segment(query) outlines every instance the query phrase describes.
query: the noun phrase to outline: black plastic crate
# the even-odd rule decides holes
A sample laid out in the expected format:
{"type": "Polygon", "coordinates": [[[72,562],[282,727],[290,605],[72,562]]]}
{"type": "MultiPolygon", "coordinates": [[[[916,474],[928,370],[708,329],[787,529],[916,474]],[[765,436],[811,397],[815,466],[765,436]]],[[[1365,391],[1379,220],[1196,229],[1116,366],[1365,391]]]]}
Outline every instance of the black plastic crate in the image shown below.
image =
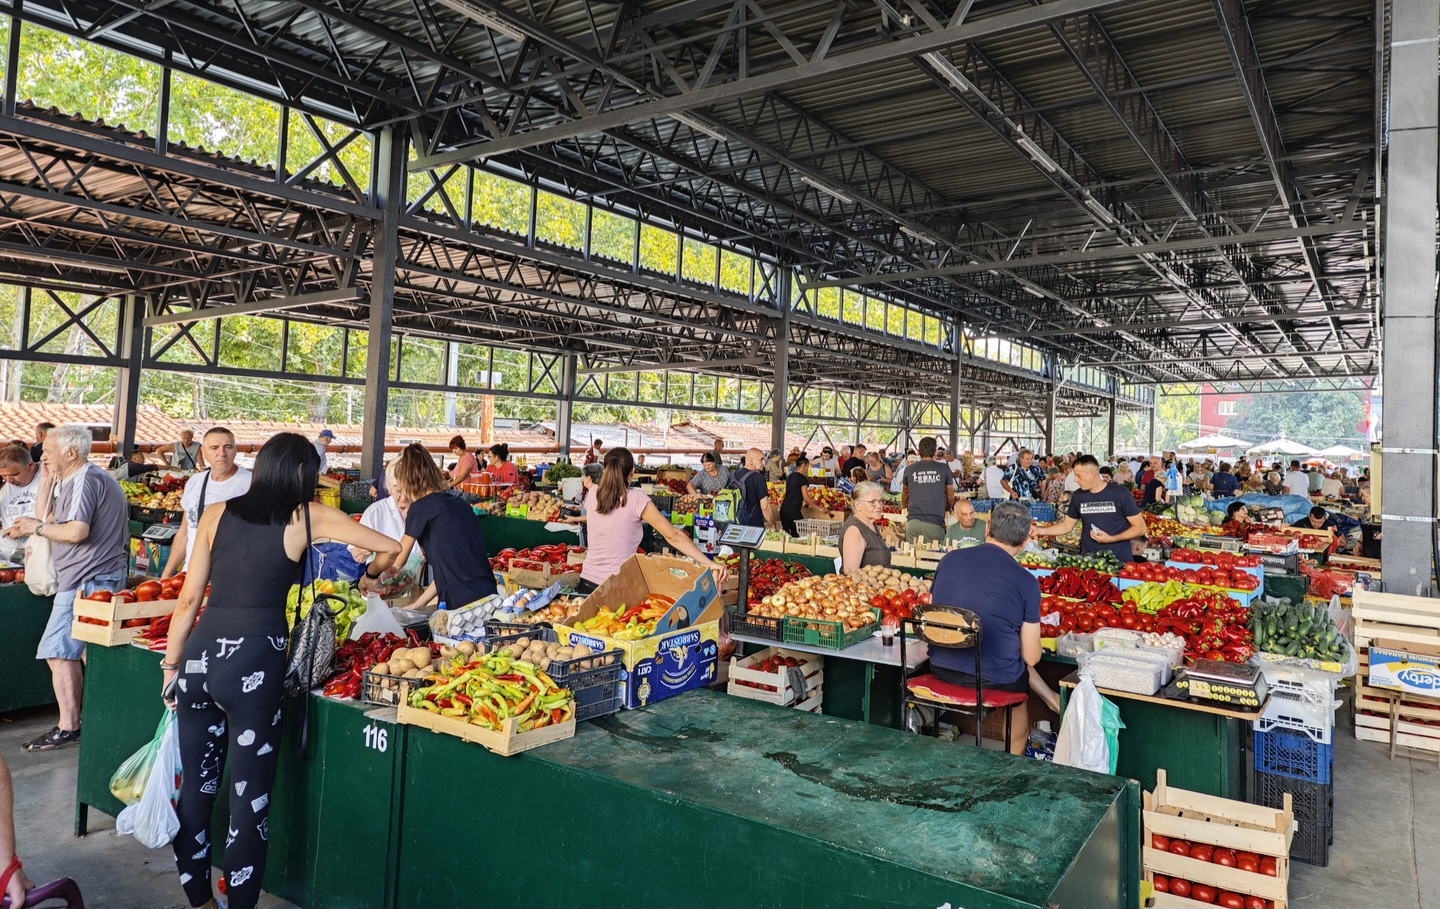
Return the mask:
{"type": "Polygon", "coordinates": [[[728,633],[732,635],[744,635],[784,643],[785,617],[770,617],[751,614],[742,614],[735,611],[727,611],[725,615],[728,622],[728,633]]]}
{"type": "MultiPolygon", "coordinates": [[[[532,631],[549,628],[549,624],[532,624],[503,622],[496,620],[487,620],[484,625],[487,638],[494,638],[502,636],[508,637],[526,634],[532,631]]],[[[534,638],[540,635],[529,635],[534,638]]],[[[552,637],[545,640],[554,640],[552,637]]]]}
{"type": "Polygon", "coordinates": [[[182,511],[174,511],[156,508],[145,507],[131,504],[130,509],[130,519],[138,522],[150,524],[159,524],[163,523],[178,524],[183,515],[182,511]]]}
{"type": "MultiPolygon", "coordinates": [[[[593,719],[615,713],[621,709],[623,700],[621,673],[623,666],[623,652],[617,648],[602,653],[551,662],[544,670],[560,687],[570,689],[575,699],[575,718],[577,722],[593,719]]],[[[556,634],[550,626],[523,626],[523,630],[497,636],[490,632],[487,624],[486,651],[490,652],[526,637],[553,643],[559,641],[556,634]]]]}
{"type": "Polygon", "coordinates": [[[1324,784],[1305,782],[1291,777],[1252,770],[1249,783],[1249,801],[1254,804],[1275,808],[1283,808],[1283,795],[1289,793],[1292,799],[1292,809],[1297,826],[1290,853],[1293,860],[1323,867],[1328,866],[1329,848],[1333,843],[1334,801],[1334,783],[1324,784]]]}

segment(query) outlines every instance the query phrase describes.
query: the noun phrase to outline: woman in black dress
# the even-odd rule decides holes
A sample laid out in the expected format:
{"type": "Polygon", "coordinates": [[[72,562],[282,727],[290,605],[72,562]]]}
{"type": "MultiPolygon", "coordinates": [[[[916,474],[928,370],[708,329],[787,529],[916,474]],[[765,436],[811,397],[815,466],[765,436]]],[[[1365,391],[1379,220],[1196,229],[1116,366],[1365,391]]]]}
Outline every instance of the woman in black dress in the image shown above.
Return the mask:
{"type": "Polygon", "coordinates": [[[223,865],[230,907],[255,907],[260,894],[267,848],[268,809],[276,772],[283,722],[282,698],[288,639],[286,604],[289,591],[300,578],[300,563],[310,539],[328,538],[377,553],[367,569],[377,575],[393,565],[400,543],[357,523],[340,510],[313,502],[320,459],[313,443],[298,434],[282,433],[268,440],[257,455],[249,492],[204,510],[171,627],[164,661],[162,693],[178,675],[175,695],[182,770],[177,810],[180,826],[173,843],[181,884],[192,907],[212,905],[210,843],[211,818],[227,756],[233,783],[228,789],[229,821],[223,865]],[[194,621],[208,586],[211,592],[202,619],[194,621]]]}
{"type": "Polygon", "coordinates": [[[779,514],[783,530],[794,538],[799,536],[796,522],[802,517],[803,493],[809,482],[808,472],[810,463],[808,457],[802,454],[796,461],[793,470],[785,477],[785,490],[779,514]]]}

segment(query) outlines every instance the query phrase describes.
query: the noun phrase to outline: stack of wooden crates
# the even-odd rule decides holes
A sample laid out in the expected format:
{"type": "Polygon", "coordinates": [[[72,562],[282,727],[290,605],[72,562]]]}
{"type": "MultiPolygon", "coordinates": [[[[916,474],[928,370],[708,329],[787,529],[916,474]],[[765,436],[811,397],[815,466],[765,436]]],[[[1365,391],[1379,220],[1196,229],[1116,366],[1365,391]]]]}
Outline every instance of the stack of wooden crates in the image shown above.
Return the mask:
{"type": "Polygon", "coordinates": [[[1440,762],[1440,699],[1415,696],[1369,685],[1369,646],[1420,652],[1440,652],[1440,599],[1356,590],[1353,597],[1354,637],[1359,663],[1355,699],[1356,737],[1361,740],[1382,742],[1390,746],[1392,758],[1398,752],[1440,762]]]}

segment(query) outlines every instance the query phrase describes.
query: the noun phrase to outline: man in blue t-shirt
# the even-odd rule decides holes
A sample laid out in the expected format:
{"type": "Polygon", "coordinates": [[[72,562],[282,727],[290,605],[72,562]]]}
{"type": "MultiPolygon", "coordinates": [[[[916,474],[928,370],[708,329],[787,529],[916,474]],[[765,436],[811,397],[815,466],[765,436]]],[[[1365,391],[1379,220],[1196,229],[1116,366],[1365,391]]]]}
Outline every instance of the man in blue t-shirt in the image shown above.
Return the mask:
{"type": "Polygon", "coordinates": [[[1222,462],[1219,469],[1211,478],[1211,486],[1213,497],[1218,498],[1232,497],[1238,492],[1239,486],[1238,478],[1231,471],[1231,465],[1227,462],[1222,462]]]}
{"type": "MultiPolygon", "coordinates": [[[[1026,546],[1033,520],[1027,507],[1017,502],[997,502],[989,517],[985,544],[949,552],[938,564],[931,589],[934,604],[971,609],[979,617],[981,632],[980,670],[984,689],[1026,693],[1033,691],[1058,711],[1058,697],[1032,669],[1041,657],[1039,614],[1041,596],[1037,579],[1016,562],[1016,555],[1026,546]]],[[[931,670],[939,681],[974,688],[975,655],[971,649],[930,647],[931,670]]],[[[1014,755],[1023,753],[1029,729],[1027,704],[1015,706],[1008,748],[1014,755]]]]}
{"type": "Polygon", "coordinates": [[[1082,525],[1080,547],[1082,554],[1092,554],[1108,549],[1123,563],[1134,561],[1130,540],[1146,536],[1146,526],[1130,491],[1104,481],[1099,472],[1098,462],[1092,455],[1083,455],[1077,460],[1074,471],[1081,488],[1072,494],[1067,516],[1051,526],[1033,530],[1035,536],[1061,537],[1070,532],[1078,520],[1082,525]]]}

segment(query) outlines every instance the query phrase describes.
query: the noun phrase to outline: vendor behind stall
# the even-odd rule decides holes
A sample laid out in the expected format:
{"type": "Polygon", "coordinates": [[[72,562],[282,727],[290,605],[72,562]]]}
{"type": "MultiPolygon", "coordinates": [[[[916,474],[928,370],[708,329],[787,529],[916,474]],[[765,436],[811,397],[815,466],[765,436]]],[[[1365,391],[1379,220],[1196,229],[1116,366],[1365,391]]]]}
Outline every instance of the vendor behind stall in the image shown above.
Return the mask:
{"type": "Polygon", "coordinates": [[[697,494],[713,496],[730,485],[731,477],[730,471],[723,466],[719,457],[714,452],[707,452],[701,455],[701,466],[687,483],[687,492],[692,495],[697,494]]]}
{"type": "Polygon", "coordinates": [[[884,487],[878,483],[866,480],[855,484],[852,516],[843,523],[841,533],[841,574],[849,575],[860,568],[873,565],[890,567],[891,554],[888,546],[876,527],[876,521],[882,518],[885,492],[884,487]]]}
{"type": "Polygon", "coordinates": [[[1062,537],[1072,530],[1078,520],[1082,526],[1080,545],[1082,554],[1092,554],[1105,550],[1112,552],[1123,564],[1134,560],[1130,540],[1146,536],[1146,525],[1130,491],[1120,486],[1108,483],[1100,475],[1098,462],[1092,455],[1082,455],[1076,462],[1074,469],[1081,488],[1072,494],[1067,515],[1051,527],[1037,528],[1032,532],[1038,537],[1062,537]]]}
{"type": "MultiPolygon", "coordinates": [[[[406,520],[410,511],[411,501],[407,495],[398,492],[368,505],[360,519],[360,524],[392,539],[399,540],[404,536],[406,520]]],[[[414,582],[419,580],[423,564],[422,546],[416,545],[405,563],[396,563],[395,570],[406,573],[414,582]]],[[[418,609],[428,606],[435,594],[435,589],[432,585],[412,602],[408,604],[409,608],[418,609]]],[[[357,563],[366,564],[375,553],[357,546],[351,546],[348,550],[357,563]]],[[[391,488],[395,486],[395,465],[393,461],[385,470],[387,486],[391,488]]]]}
{"type": "Polygon", "coordinates": [[[986,528],[984,523],[979,521],[972,501],[967,499],[955,501],[954,508],[954,514],[956,518],[956,523],[949,526],[945,534],[946,541],[956,543],[966,540],[973,540],[982,544],[985,540],[986,528]]]}
{"type": "Polygon", "coordinates": [[[808,472],[811,462],[803,453],[796,462],[794,469],[785,479],[785,490],[779,511],[780,520],[783,530],[793,538],[799,536],[796,522],[802,517],[802,507],[804,503],[804,491],[809,484],[808,472]]]}
{"type": "MultiPolygon", "coordinates": [[[[1019,502],[997,502],[988,521],[986,544],[950,552],[938,564],[931,592],[935,605],[963,607],[974,612],[981,622],[980,667],[984,689],[1021,693],[1035,692],[1058,712],[1058,697],[1033,671],[1042,656],[1039,627],[1041,594],[1037,579],[1015,561],[1031,534],[1032,518],[1029,509],[1019,502]]],[[[930,650],[931,671],[941,682],[975,688],[978,681],[968,673],[974,670],[974,653],[969,650],[935,647],[930,650]]],[[[1008,748],[1012,754],[1022,754],[1029,731],[1028,704],[1022,703],[1015,707],[1008,748]]],[[[1091,466],[1097,477],[1099,468],[1091,466]]]]}
{"type": "Polygon", "coordinates": [[[632,453],[625,447],[616,447],[605,452],[600,483],[586,492],[584,502],[589,546],[576,591],[587,595],[617,572],[626,560],[636,554],[642,540],[644,524],[649,524],[674,549],[713,571],[722,584],[728,569],[711,561],[696,545],[686,532],[666,519],[645,493],[630,487],[635,468],[632,453]]]}

